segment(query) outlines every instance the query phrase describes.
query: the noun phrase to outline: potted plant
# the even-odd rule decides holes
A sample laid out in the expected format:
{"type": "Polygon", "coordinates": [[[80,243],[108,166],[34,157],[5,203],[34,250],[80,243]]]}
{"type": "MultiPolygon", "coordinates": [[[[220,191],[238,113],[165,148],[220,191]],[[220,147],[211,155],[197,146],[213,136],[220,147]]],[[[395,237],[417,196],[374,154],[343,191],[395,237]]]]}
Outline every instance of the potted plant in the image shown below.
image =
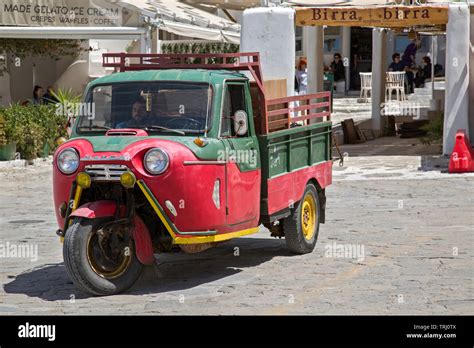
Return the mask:
{"type": "Polygon", "coordinates": [[[6,121],[2,114],[0,114],[0,161],[4,161],[13,160],[15,156],[16,150],[16,142],[8,140],[5,127],[6,121]]]}

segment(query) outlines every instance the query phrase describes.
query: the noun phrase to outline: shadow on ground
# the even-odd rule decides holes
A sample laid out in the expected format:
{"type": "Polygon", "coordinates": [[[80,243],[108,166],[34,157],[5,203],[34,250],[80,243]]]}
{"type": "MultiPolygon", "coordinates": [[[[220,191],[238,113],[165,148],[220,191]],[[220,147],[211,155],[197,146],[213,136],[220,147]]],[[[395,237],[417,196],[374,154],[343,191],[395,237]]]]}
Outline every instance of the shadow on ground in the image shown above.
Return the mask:
{"type": "MultiPolygon", "coordinates": [[[[229,241],[216,247],[197,254],[186,254],[180,252],[156,255],[157,262],[156,266],[146,267],[140,279],[127,293],[134,294],[161,293],[188,289],[228,277],[240,273],[243,269],[257,266],[268,261],[277,256],[291,256],[292,254],[287,250],[285,241],[271,238],[243,238],[229,241]]],[[[77,300],[91,297],[77,289],[69,278],[63,263],[45,265],[28,270],[18,275],[14,280],[3,287],[6,293],[15,294],[24,294],[30,297],[34,297],[49,301],[70,300],[73,294],[77,300]]]]}
{"type": "MultiPolygon", "coordinates": [[[[440,144],[433,144],[429,145],[421,143],[420,138],[400,138],[398,135],[393,137],[383,137],[357,144],[344,144],[339,146],[340,151],[343,153],[347,153],[350,157],[369,156],[430,156],[435,157],[442,154],[442,150],[440,144]]],[[[333,154],[335,157],[339,157],[336,150],[334,147],[333,154]]]]}
{"type": "Polygon", "coordinates": [[[442,173],[448,173],[449,157],[441,155],[424,155],[426,156],[421,156],[421,166],[418,170],[426,172],[429,171],[438,171],[442,173]]]}

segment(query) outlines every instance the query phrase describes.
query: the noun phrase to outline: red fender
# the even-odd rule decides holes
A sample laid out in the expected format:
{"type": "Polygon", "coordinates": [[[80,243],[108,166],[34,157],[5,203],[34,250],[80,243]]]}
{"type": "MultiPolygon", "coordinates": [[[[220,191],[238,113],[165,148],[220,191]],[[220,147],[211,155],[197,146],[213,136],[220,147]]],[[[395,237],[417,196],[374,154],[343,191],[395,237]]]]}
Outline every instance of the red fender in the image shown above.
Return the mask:
{"type": "MultiPolygon", "coordinates": [[[[111,217],[115,216],[116,206],[116,202],[111,200],[98,200],[100,201],[89,202],[84,204],[71,213],[70,216],[79,217],[89,218],[91,219],[105,217],[111,217]]],[[[125,207],[121,207],[121,210],[125,211],[125,207]]]]}
{"type": "MultiPolygon", "coordinates": [[[[153,247],[149,231],[143,220],[139,216],[135,215],[133,219],[133,224],[134,228],[132,233],[135,244],[136,254],[137,258],[142,264],[147,265],[153,264],[155,261],[153,251],[153,247]]],[[[99,200],[101,201],[89,202],[84,204],[74,211],[70,216],[89,218],[90,219],[105,217],[114,217],[116,210],[116,202],[109,200],[99,200]]],[[[125,206],[121,206],[121,217],[125,216],[125,206]]]]}
{"type": "Polygon", "coordinates": [[[141,218],[136,214],[133,219],[133,223],[134,227],[133,232],[133,238],[135,242],[136,254],[137,257],[140,262],[145,265],[150,265],[156,262],[155,261],[152,242],[149,231],[147,227],[141,218]]]}

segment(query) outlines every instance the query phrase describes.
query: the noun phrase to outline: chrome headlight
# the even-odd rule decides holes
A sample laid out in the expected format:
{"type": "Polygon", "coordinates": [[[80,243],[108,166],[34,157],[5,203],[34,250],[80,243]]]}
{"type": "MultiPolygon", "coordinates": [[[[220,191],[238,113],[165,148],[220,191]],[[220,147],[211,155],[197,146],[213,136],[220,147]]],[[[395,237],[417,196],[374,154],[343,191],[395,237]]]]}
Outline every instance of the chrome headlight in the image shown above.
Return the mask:
{"type": "Polygon", "coordinates": [[[144,157],[144,166],[147,171],[151,174],[156,175],[163,173],[167,168],[169,164],[169,157],[165,151],[158,148],[153,148],[146,153],[144,157]]]}
{"type": "Polygon", "coordinates": [[[76,150],[72,148],[66,148],[65,150],[61,151],[57,158],[57,165],[60,171],[64,174],[68,175],[73,173],[78,169],[79,165],[79,156],[76,150]]]}

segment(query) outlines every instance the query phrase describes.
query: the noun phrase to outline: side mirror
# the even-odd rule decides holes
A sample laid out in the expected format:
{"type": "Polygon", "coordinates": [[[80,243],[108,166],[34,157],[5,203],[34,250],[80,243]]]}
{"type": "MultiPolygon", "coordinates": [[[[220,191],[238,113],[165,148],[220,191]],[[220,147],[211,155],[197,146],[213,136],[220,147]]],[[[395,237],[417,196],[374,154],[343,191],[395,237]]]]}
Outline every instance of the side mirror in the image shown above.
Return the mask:
{"type": "Polygon", "coordinates": [[[234,118],[234,131],[236,135],[242,136],[247,134],[248,130],[248,119],[247,114],[246,112],[242,110],[237,110],[239,111],[236,111],[233,118],[234,118]]]}

